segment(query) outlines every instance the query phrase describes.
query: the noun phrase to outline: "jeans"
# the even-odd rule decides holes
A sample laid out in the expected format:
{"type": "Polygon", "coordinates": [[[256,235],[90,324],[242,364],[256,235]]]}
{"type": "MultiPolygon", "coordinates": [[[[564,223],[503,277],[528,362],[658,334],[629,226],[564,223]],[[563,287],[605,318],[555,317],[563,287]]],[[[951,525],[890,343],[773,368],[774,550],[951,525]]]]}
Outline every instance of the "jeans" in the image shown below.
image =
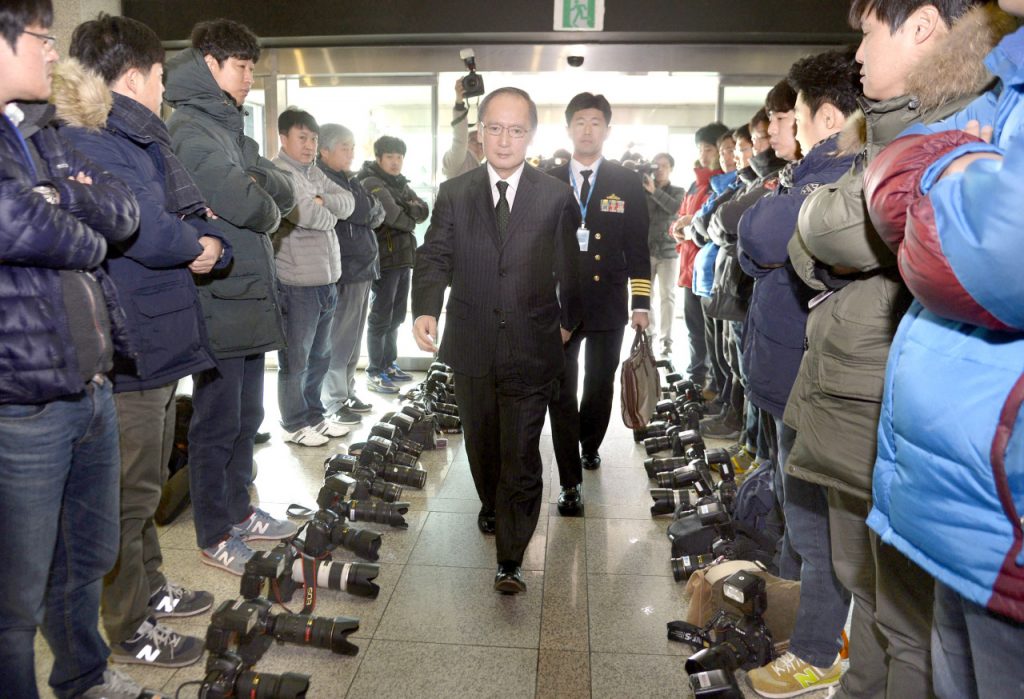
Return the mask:
{"type": "Polygon", "coordinates": [[[308,426],[318,425],[324,419],[324,409],[321,399],[322,384],[329,367],[331,356],[331,327],[337,303],[338,293],[336,284],[313,286],[296,286],[278,283],[279,296],[285,329],[286,348],[279,351],[278,398],[282,428],[288,432],[294,432],[308,426]]]}
{"type": "Polygon", "coordinates": [[[323,382],[321,398],[327,413],[331,414],[340,410],[348,399],[354,397],[355,375],[367,319],[371,281],[367,280],[347,284],[339,283],[337,305],[331,329],[331,343],[329,368],[323,382]]]}
{"type": "Polygon", "coordinates": [[[120,427],[121,491],[120,524],[120,547],[117,563],[104,579],[102,599],[102,620],[110,643],[120,643],[132,637],[149,615],[149,597],[167,581],[161,570],[162,554],[153,517],[159,504],[174,440],[175,406],[174,397],[177,381],[152,389],[117,393],[114,398],[120,427]]]}
{"type": "MultiPolygon", "coordinates": [[[[704,314],[700,297],[694,294],[689,287],[682,287],[681,292],[683,296],[683,315],[686,326],[690,353],[690,361],[686,371],[689,378],[702,385],[707,378],[708,368],[708,348],[705,335],[705,329],[704,314]]],[[[717,386],[711,387],[717,392],[717,386]]]]}
{"type": "Polygon", "coordinates": [[[118,553],[118,487],[120,475],[117,419],[109,381],[87,383],[84,393],[37,405],[0,404],[0,567],[0,677],[0,694],[21,699],[37,697],[33,641],[39,625],[55,657],[48,683],[59,698],[77,696],[101,681],[109,651],[97,628],[103,575],[114,566],[118,553]]]}
{"type": "Polygon", "coordinates": [[[264,417],[263,403],[264,353],[218,360],[218,367],[194,375],[193,414],[189,430],[189,480],[197,542],[201,549],[213,546],[228,536],[232,525],[246,519],[252,512],[248,491],[253,465],[254,437],[264,417]]]}
{"type": "MultiPolygon", "coordinates": [[[[789,580],[802,580],[802,566],[799,555],[792,545],[791,526],[789,522],[789,510],[787,505],[789,497],[788,489],[791,480],[785,476],[785,463],[795,441],[796,431],[785,425],[782,419],[774,416],[777,451],[776,468],[774,474],[774,484],[778,502],[786,518],[786,524],[780,548],[780,560],[779,565],[780,577],[789,580]]],[[[829,558],[829,569],[831,564],[829,558]]]]}
{"type": "Polygon", "coordinates": [[[661,351],[667,355],[671,350],[672,344],[672,329],[675,312],[675,298],[678,276],[678,255],[670,258],[661,258],[651,257],[652,285],[657,288],[658,297],[657,316],[654,316],[655,303],[651,302],[651,330],[652,336],[656,332],[661,344],[661,351]]]}
{"type": "Polygon", "coordinates": [[[795,625],[790,641],[790,649],[796,656],[817,667],[831,667],[842,644],[841,633],[847,619],[851,596],[839,581],[833,569],[827,491],[825,487],[784,474],[786,530],[791,545],[799,557],[800,598],[795,625]]]}
{"type": "Polygon", "coordinates": [[[382,269],[380,278],[373,282],[367,328],[367,349],[369,357],[367,371],[368,375],[376,375],[386,370],[397,358],[397,330],[405,322],[411,277],[411,268],[382,269]]]}
{"type": "Polygon", "coordinates": [[[995,699],[1024,696],[1024,666],[1020,661],[1020,650],[1024,642],[1024,624],[988,610],[961,596],[953,589],[936,580],[934,618],[932,630],[932,668],[935,692],[942,699],[995,699]]]}

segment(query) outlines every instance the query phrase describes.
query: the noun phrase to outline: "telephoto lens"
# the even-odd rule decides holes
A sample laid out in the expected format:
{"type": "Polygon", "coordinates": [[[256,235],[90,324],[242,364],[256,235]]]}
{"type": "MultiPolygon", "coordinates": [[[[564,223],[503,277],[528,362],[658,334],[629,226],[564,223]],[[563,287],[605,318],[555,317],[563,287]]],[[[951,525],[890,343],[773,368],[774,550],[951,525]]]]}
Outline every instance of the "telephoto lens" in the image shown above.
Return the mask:
{"type": "Polygon", "coordinates": [[[378,478],[371,471],[368,478],[360,478],[357,482],[356,490],[353,491],[353,499],[360,500],[364,500],[370,497],[376,497],[388,503],[393,503],[399,501],[402,495],[402,486],[390,483],[378,478]]]}
{"type": "Polygon", "coordinates": [[[334,545],[345,549],[366,560],[375,561],[379,560],[379,551],[382,541],[380,534],[376,532],[354,528],[341,521],[336,523],[331,532],[331,540],[334,545]]]}
{"type": "Polygon", "coordinates": [[[393,527],[405,529],[408,525],[404,518],[409,508],[409,502],[399,502],[391,504],[353,500],[343,503],[344,515],[352,522],[360,521],[387,524],[393,527]]]}
{"type": "Polygon", "coordinates": [[[359,629],[359,620],[340,616],[331,618],[297,614],[280,614],[270,618],[268,631],[275,639],[281,642],[327,649],[337,654],[346,655],[357,655],[358,647],[348,641],[346,637],[359,629]]]}
{"type": "Polygon", "coordinates": [[[690,487],[702,479],[702,476],[694,464],[690,464],[669,472],[657,473],[656,478],[659,487],[664,488],[678,489],[690,487]]]}
{"type": "MultiPolygon", "coordinates": [[[[246,670],[246,664],[238,654],[227,651],[218,653],[212,653],[208,656],[205,675],[200,684],[198,695],[200,699],[233,699],[239,697],[247,697],[251,699],[304,699],[309,687],[309,676],[293,673],[286,673],[279,675],[246,670]]],[[[142,696],[151,696],[147,693],[142,696]]]]}
{"type": "Polygon", "coordinates": [[[650,493],[654,503],[650,508],[652,516],[670,515],[674,515],[677,509],[684,506],[688,508],[692,506],[692,500],[690,492],[686,490],[658,489],[652,489],[650,493]]]}
{"type": "Polygon", "coordinates": [[[317,562],[315,569],[316,577],[315,581],[305,581],[302,559],[296,559],[292,565],[292,578],[295,582],[308,584],[314,582],[317,588],[343,591],[355,596],[375,598],[379,595],[380,587],[372,581],[379,575],[379,565],[370,563],[334,562],[329,561],[317,562]]]}
{"type": "Polygon", "coordinates": [[[682,582],[688,580],[695,572],[709,567],[715,563],[716,557],[712,554],[699,554],[701,555],[683,556],[675,558],[671,558],[671,565],[674,578],[676,582],[682,582]]]}
{"type": "Polygon", "coordinates": [[[396,437],[393,441],[397,450],[400,452],[411,455],[418,458],[422,453],[425,447],[421,443],[402,437],[396,437]]]}
{"type": "Polygon", "coordinates": [[[657,453],[671,449],[673,445],[673,438],[669,436],[661,436],[659,437],[651,437],[643,440],[645,450],[648,456],[652,456],[657,453]]]}
{"type": "Polygon", "coordinates": [[[690,462],[684,457],[650,457],[644,461],[644,467],[650,479],[655,479],[659,473],[669,472],[686,465],[690,462]]]}
{"type": "Polygon", "coordinates": [[[389,464],[384,467],[380,477],[384,480],[391,483],[422,489],[425,485],[427,480],[428,471],[395,464],[389,464]]]}

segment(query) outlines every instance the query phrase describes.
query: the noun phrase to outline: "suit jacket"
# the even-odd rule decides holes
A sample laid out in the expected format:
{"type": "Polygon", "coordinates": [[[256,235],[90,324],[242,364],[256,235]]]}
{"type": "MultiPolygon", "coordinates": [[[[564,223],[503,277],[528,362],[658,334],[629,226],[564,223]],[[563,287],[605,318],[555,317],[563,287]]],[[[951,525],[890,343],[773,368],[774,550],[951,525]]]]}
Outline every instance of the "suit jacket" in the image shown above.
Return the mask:
{"type": "Polygon", "coordinates": [[[440,316],[446,287],[451,286],[439,359],[466,376],[484,376],[491,370],[500,335],[505,335],[526,384],[540,385],[556,379],[564,365],[560,326],[574,330],[581,321],[575,235],[580,216],[570,188],[526,164],[515,195],[507,234],[500,240],[486,165],[442,183],[423,245],[417,251],[412,283],[413,316],[440,316]]]}
{"type": "MultiPolygon", "coordinates": [[[[649,216],[646,197],[639,174],[603,159],[593,182],[586,217],[586,224],[590,234],[587,252],[580,252],[576,242],[575,249],[579,258],[580,285],[583,299],[583,330],[601,331],[621,328],[629,319],[628,299],[631,292],[633,309],[649,309],[651,290],[650,254],[648,246],[649,216]],[[628,280],[631,287],[627,292],[628,280]]],[[[570,183],[569,164],[550,171],[551,176],[570,183]]]]}

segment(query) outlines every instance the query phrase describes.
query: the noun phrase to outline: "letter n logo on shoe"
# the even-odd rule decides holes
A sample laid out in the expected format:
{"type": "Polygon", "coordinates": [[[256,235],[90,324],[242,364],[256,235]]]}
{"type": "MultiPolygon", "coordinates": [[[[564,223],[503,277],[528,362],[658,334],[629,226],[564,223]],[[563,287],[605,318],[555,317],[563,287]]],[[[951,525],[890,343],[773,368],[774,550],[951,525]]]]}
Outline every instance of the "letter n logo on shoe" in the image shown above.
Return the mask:
{"type": "Polygon", "coordinates": [[[156,606],[154,611],[169,613],[167,614],[173,613],[180,599],[181,598],[175,598],[170,595],[164,595],[156,606]]]}
{"type": "Polygon", "coordinates": [[[270,522],[265,522],[253,519],[248,528],[249,532],[260,535],[266,534],[270,526],[270,522]]]}
{"type": "Polygon", "coordinates": [[[157,660],[161,653],[160,649],[147,644],[142,648],[139,651],[136,655],[136,657],[144,662],[153,663],[157,660]]]}
{"type": "Polygon", "coordinates": [[[814,672],[813,668],[801,673],[795,673],[794,678],[799,682],[802,687],[808,687],[812,686],[818,682],[821,678],[814,672]]]}
{"type": "Polygon", "coordinates": [[[229,567],[233,561],[235,557],[228,554],[226,550],[223,550],[217,554],[216,559],[223,563],[224,565],[229,567]]]}

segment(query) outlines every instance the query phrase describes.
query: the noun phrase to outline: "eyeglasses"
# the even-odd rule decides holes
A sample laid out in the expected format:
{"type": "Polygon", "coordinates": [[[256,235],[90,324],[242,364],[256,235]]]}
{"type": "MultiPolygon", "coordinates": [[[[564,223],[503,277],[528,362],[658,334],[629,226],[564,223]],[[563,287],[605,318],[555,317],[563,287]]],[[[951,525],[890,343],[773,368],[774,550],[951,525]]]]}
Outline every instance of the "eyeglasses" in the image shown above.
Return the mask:
{"type": "Polygon", "coordinates": [[[51,35],[47,35],[31,31],[26,29],[27,30],[22,30],[22,33],[32,36],[42,41],[44,49],[48,51],[55,49],[57,41],[57,37],[51,35]]]}
{"type": "Polygon", "coordinates": [[[516,139],[523,139],[531,130],[515,125],[507,127],[499,124],[487,124],[482,126],[485,133],[493,137],[499,137],[504,133],[508,133],[509,137],[516,139]]]}

